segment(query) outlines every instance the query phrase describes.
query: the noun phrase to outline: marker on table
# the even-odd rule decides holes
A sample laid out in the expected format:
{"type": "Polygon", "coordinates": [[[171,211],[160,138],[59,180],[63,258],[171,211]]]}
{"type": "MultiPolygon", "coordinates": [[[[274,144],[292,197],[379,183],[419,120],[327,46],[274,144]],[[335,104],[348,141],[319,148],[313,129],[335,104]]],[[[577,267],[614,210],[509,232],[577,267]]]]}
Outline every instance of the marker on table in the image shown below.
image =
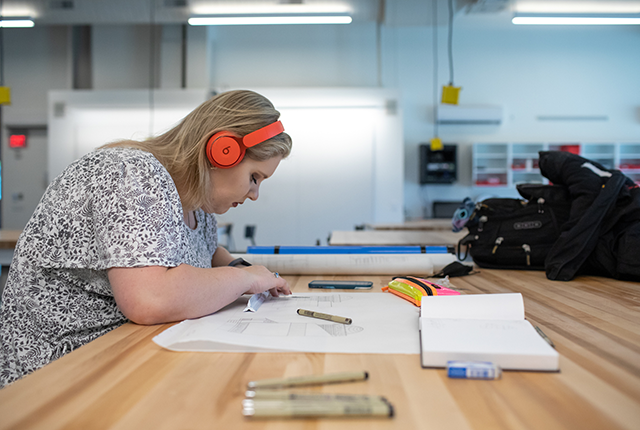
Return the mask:
{"type": "Polygon", "coordinates": [[[368,379],[369,374],[365,371],[359,371],[355,372],[343,372],[330,374],[303,376],[288,378],[279,378],[251,381],[247,384],[249,389],[266,388],[280,388],[333,383],[359,381],[368,379]]]}
{"type": "Polygon", "coordinates": [[[256,418],[265,418],[288,417],[295,418],[307,417],[350,416],[348,417],[359,416],[392,417],[394,413],[392,405],[386,401],[357,402],[327,401],[313,402],[301,401],[257,401],[249,400],[243,404],[243,415],[247,417],[256,418]]]}
{"type": "Polygon", "coordinates": [[[242,414],[247,417],[256,418],[270,418],[291,417],[289,418],[332,417],[347,416],[352,417],[356,416],[393,417],[393,407],[390,403],[386,402],[377,401],[369,403],[358,403],[327,401],[321,402],[300,402],[296,401],[284,402],[269,402],[249,401],[243,405],[242,414]]]}
{"type": "Polygon", "coordinates": [[[349,318],[343,317],[326,314],[309,310],[302,309],[298,309],[297,312],[299,315],[309,317],[321,319],[335,322],[345,324],[351,324],[353,319],[349,318]]]}
{"type": "Polygon", "coordinates": [[[323,404],[331,404],[357,406],[361,407],[375,405],[381,403],[386,404],[390,403],[384,397],[376,396],[357,396],[335,395],[328,394],[324,396],[305,396],[288,399],[283,398],[279,399],[273,398],[269,399],[263,398],[245,398],[242,403],[243,407],[253,407],[257,405],[265,408],[270,407],[274,408],[279,407],[285,409],[290,406],[323,404]]]}
{"type": "Polygon", "coordinates": [[[332,401],[355,402],[387,401],[383,396],[360,394],[337,394],[313,392],[294,392],[285,390],[260,389],[256,390],[248,390],[245,394],[246,400],[267,401],[267,400],[284,401],[332,401]]]}

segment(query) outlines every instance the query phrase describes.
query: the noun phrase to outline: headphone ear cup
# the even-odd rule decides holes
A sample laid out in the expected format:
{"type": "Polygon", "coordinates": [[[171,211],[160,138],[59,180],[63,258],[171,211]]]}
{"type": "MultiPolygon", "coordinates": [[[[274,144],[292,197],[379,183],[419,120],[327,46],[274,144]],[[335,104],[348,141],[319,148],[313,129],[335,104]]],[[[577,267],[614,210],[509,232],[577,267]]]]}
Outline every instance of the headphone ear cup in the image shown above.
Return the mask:
{"type": "Polygon", "coordinates": [[[206,153],[209,160],[212,165],[221,168],[229,168],[238,164],[244,157],[246,149],[242,142],[242,140],[230,132],[223,131],[213,135],[209,140],[206,147],[206,153]]]}

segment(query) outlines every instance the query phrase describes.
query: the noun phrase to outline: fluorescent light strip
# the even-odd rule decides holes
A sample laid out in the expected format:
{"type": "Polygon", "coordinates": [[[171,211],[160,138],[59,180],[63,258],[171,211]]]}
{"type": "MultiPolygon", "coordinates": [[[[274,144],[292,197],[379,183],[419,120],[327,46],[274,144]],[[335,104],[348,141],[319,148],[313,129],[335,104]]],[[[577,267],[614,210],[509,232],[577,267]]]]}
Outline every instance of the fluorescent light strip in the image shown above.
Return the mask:
{"type": "Polygon", "coordinates": [[[199,17],[193,17],[188,20],[189,24],[194,26],[203,25],[284,25],[307,24],[348,24],[352,22],[352,18],[347,15],[297,15],[293,16],[280,15],[276,16],[221,16],[199,17]]]}
{"type": "Polygon", "coordinates": [[[27,28],[34,27],[34,21],[29,19],[5,19],[0,20],[0,28],[27,28]]]}
{"type": "Polygon", "coordinates": [[[640,14],[622,14],[610,15],[582,14],[565,15],[557,14],[516,14],[512,20],[512,23],[518,25],[640,25],[640,14]]]}

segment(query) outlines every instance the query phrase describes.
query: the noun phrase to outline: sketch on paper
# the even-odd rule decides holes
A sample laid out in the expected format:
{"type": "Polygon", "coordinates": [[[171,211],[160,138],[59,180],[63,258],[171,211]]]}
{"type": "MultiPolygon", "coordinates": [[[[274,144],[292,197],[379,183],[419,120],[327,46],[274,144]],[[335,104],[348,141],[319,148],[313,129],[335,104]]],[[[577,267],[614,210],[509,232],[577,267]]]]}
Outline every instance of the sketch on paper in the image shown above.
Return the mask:
{"type": "Polygon", "coordinates": [[[344,304],[352,300],[354,296],[348,295],[326,294],[315,296],[304,296],[302,295],[284,296],[274,300],[269,300],[270,306],[274,309],[280,310],[289,308],[294,309],[301,306],[304,307],[321,308],[332,308],[336,306],[344,304]]]}
{"type": "Polygon", "coordinates": [[[254,336],[333,336],[331,337],[345,336],[363,331],[364,327],[332,323],[296,323],[280,322],[267,318],[241,318],[228,320],[220,329],[230,332],[254,336]]]}
{"type": "Polygon", "coordinates": [[[157,344],[169,349],[179,351],[276,352],[289,351],[362,354],[369,353],[419,354],[418,327],[419,309],[402,299],[387,293],[324,293],[295,293],[291,296],[267,297],[258,309],[253,305],[254,312],[243,312],[250,298],[244,297],[215,313],[198,319],[184,321],[169,328],[153,339],[157,344]],[[296,309],[307,309],[350,318],[354,322],[349,325],[299,316],[296,309]]]}

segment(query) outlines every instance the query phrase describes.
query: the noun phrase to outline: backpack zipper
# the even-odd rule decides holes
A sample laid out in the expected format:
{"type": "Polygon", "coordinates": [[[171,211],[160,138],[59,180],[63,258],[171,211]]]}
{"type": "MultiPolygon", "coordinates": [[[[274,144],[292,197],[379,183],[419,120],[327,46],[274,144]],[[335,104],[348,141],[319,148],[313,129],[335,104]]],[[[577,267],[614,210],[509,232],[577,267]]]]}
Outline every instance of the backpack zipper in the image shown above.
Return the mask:
{"type": "Polygon", "coordinates": [[[522,247],[526,255],[526,265],[529,266],[531,265],[530,262],[531,247],[527,244],[523,244],[522,247]]]}
{"type": "Polygon", "coordinates": [[[483,224],[488,221],[488,217],[484,215],[479,218],[479,222],[478,231],[483,231],[483,224]]]}
{"type": "Polygon", "coordinates": [[[492,252],[492,254],[495,254],[498,248],[502,243],[504,240],[504,238],[502,237],[498,237],[495,242],[494,245],[492,252]]]}

